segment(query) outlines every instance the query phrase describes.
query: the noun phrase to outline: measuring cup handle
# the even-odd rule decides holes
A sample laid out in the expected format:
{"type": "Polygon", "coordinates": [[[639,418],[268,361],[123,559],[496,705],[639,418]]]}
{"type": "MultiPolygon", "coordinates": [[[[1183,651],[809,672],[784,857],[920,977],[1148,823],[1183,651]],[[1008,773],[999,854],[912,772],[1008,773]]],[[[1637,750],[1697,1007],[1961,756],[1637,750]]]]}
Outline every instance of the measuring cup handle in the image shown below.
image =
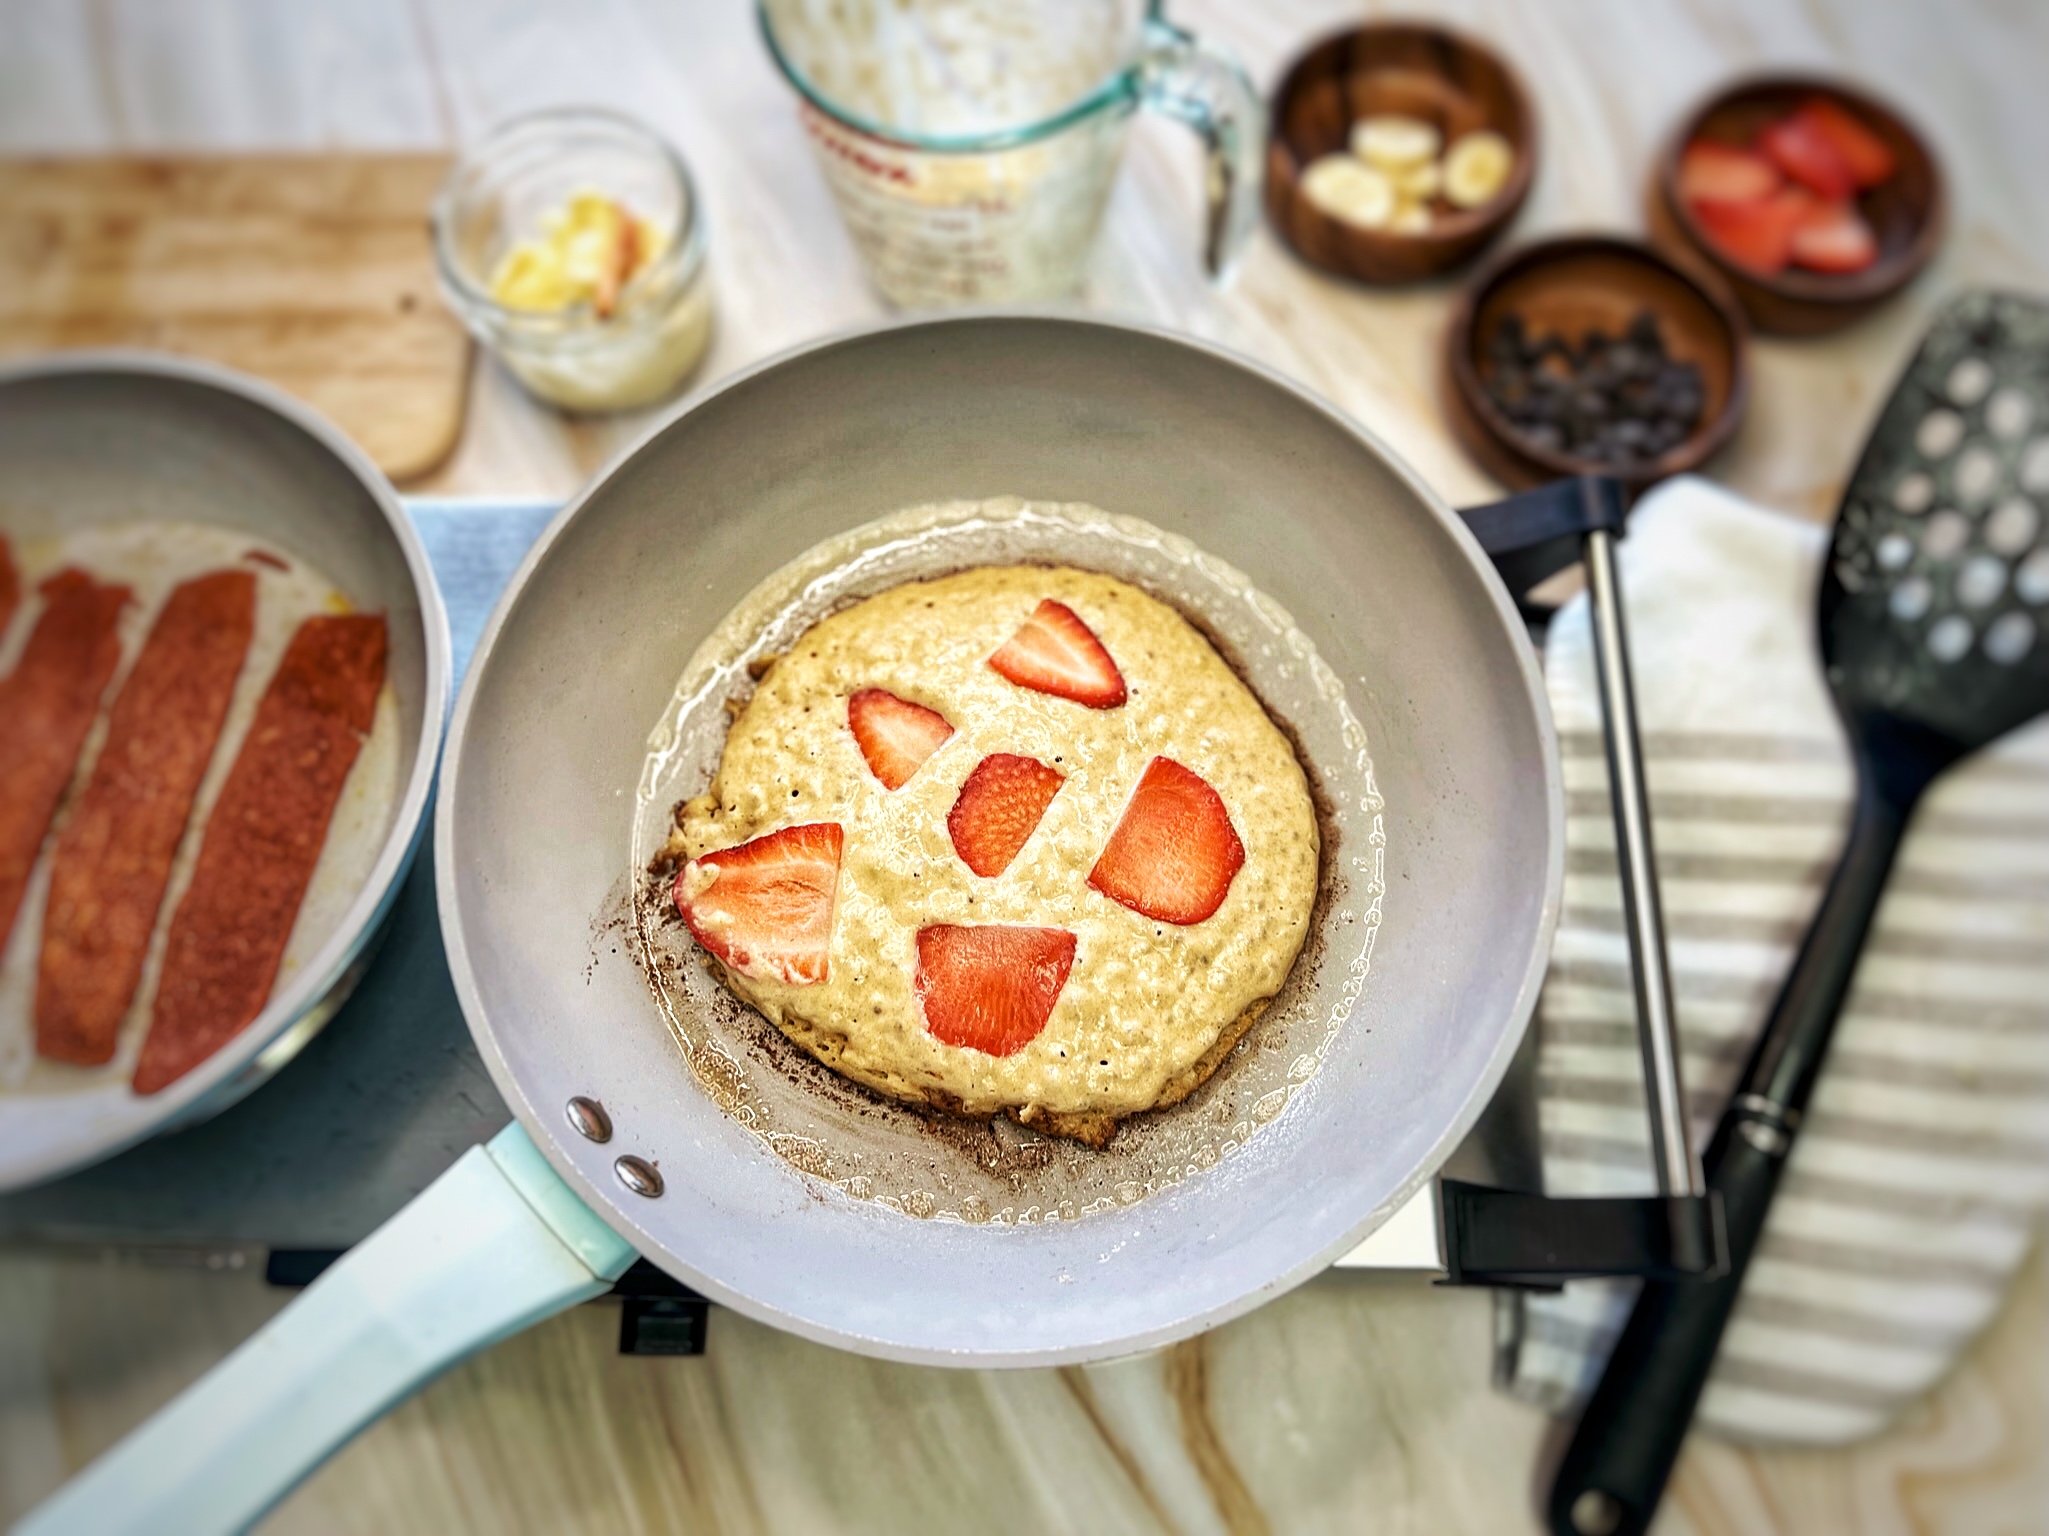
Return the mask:
{"type": "Polygon", "coordinates": [[[1143,105],[1194,129],[1206,146],[1207,221],[1204,264],[1211,277],[1222,281],[1232,273],[1258,217],[1265,152],[1265,114],[1259,95],[1235,56],[1157,16],[1148,22],[1148,47],[1142,77],[1143,105]]]}

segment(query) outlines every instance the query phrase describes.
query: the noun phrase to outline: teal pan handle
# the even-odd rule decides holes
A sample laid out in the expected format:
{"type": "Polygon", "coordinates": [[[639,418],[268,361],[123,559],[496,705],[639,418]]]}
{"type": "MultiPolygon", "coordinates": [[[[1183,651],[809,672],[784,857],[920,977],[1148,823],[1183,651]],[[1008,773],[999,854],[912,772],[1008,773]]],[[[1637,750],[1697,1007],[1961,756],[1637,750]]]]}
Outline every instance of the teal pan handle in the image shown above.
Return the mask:
{"type": "Polygon", "coordinates": [[[423,1193],[330,1268],[302,1295],[188,1390],[88,1467],[16,1527],[17,1536],[138,1536],[172,1531],[197,1536],[246,1530],[362,1428],[453,1364],[572,1305],[605,1292],[637,1255],[552,1170],[516,1121],[482,1147],[474,1147],[423,1193]]]}

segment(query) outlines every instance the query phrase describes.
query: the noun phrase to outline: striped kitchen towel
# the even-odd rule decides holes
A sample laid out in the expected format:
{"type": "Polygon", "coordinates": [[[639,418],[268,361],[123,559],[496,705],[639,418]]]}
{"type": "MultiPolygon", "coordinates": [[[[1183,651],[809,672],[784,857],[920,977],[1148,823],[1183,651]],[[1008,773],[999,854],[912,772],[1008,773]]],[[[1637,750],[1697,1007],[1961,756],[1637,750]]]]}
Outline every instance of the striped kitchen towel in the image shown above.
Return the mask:
{"type": "MultiPolygon", "coordinates": [[[[1698,1415],[1705,1428],[1744,1440],[1834,1444],[1872,1433],[1936,1381],[1995,1311],[2049,1201],[2049,723],[2038,721],[1949,772],[1923,803],[1895,866],[1825,1070],[1698,1415]]],[[[1853,778],[1816,655],[1814,597],[1825,530],[1758,509],[1697,478],[1670,481],[1638,505],[1620,555],[1695,1144],[1703,1146],[1817,903],[1843,839],[1853,778]]],[[[1578,1195],[1651,1191],[1641,1074],[1586,606],[1579,598],[1560,613],[1547,642],[1548,685],[1561,739],[1568,810],[1564,911],[1539,1012],[1539,1130],[1548,1192],[1578,1195]]],[[[1502,1293],[1500,1377],[1513,1394],[1558,1410],[1576,1406],[1590,1390],[1630,1304],[1631,1285],[1590,1281],[1555,1295],[1502,1293]]]]}

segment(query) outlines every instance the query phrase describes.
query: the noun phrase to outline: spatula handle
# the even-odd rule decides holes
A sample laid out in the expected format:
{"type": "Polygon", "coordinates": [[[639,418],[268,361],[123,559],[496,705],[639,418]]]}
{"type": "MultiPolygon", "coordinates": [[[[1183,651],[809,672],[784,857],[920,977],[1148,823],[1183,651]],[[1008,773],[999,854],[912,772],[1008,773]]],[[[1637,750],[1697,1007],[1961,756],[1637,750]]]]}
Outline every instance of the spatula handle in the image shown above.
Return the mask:
{"type": "Polygon", "coordinates": [[[472,1148],[418,1198],[329,1269],[307,1291],[187,1391],[91,1465],[15,1528],[16,1536],[136,1536],[163,1531],[205,1536],[244,1530],[367,1423],[441,1371],[490,1343],[608,1288],[631,1261],[634,1251],[589,1210],[551,1169],[516,1122],[485,1147],[472,1148]]]}
{"type": "Polygon", "coordinates": [[[1904,795],[1877,785],[1868,771],[1862,775],[1844,852],[1735,1090],[1717,1138],[1735,1131],[1734,1120],[1748,1109],[1761,1118],[1769,1109],[1792,1118],[1783,1128],[1790,1136],[1812,1093],[1914,803],[1928,779],[1919,777],[1904,795]]]}
{"type": "Polygon", "coordinates": [[[1683,1442],[1765,1223],[1783,1168],[1901,839],[1909,808],[1876,787],[1863,777],[1846,849],[1705,1159],[1707,1186],[1721,1196],[1729,1253],[1729,1271],[1718,1279],[1645,1285],[1554,1478],[1547,1514],[1555,1536],[1640,1536],[1649,1526],[1683,1442]]]}

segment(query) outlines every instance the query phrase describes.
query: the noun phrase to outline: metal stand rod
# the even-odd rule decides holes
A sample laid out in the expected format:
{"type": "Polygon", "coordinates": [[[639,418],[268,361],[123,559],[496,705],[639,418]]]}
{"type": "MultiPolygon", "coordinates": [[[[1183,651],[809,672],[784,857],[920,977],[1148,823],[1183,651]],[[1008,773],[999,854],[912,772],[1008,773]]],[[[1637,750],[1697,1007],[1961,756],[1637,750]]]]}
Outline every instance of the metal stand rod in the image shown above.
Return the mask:
{"type": "Polygon", "coordinates": [[[1584,548],[1598,681],[1618,848],[1618,862],[1637,1007],[1653,1161],[1661,1194],[1704,1195],[1703,1169],[1691,1143],[1653,847],[1647,791],[1634,705],[1630,665],[1612,534],[1604,528],[1587,533],[1584,548]]]}

